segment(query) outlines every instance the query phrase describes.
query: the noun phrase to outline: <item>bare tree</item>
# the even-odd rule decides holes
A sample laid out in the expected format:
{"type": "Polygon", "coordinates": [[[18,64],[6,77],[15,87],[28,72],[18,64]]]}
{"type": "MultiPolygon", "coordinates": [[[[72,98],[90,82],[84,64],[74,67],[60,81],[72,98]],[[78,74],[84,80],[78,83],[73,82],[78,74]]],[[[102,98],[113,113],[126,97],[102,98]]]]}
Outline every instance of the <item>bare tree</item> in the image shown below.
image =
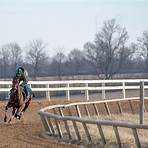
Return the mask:
{"type": "Polygon", "coordinates": [[[42,69],[44,66],[47,60],[47,54],[45,50],[46,46],[43,42],[44,41],[38,40],[35,40],[31,41],[28,48],[29,48],[29,51],[27,53],[26,60],[25,58],[26,61],[31,67],[33,71],[33,77],[36,79],[37,76],[41,73],[42,69]]]}
{"type": "Polygon", "coordinates": [[[83,66],[83,62],[84,58],[83,52],[78,49],[73,49],[68,55],[68,60],[70,65],[70,69],[73,74],[74,75],[79,74],[80,71],[83,66]]]}
{"type": "Polygon", "coordinates": [[[125,28],[122,28],[120,25],[116,24],[116,23],[115,19],[110,19],[112,20],[105,21],[102,29],[96,35],[96,37],[94,43],[89,42],[84,45],[84,48],[86,52],[86,55],[89,60],[92,64],[96,70],[96,74],[97,73],[99,77],[101,73],[105,75],[105,79],[109,79],[113,77],[113,75],[117,73],[120,69],[122,66],[123,61],[126,59],[128,54],[130,54],[129,50],[126,46],[125,48],[125,44],[128,38],[128,34],[125,28]]]}
{"type": "Polygon", "coordinates": [[[56,73],[57,73],[59,80],[61,80],[61,78],[63,71],[63,65],[66,59],[66,56],[64,54],[64,52],[63,54],[60,50],[60,52],[57,52],[55,56],[53,58],[52,64],[54,65],[54,69],[56,69],[56,73]]]}
{"type": "Polygon", "coordinates": [[[148,74],[148,31],[144,31],[141,38],[140,36],[138,39],[137,48],[138,46],[137,51],[142,58],[145,62],[146,71],[148,74]]]}
{"type": "Polygon", "coordinates": [[[14,42],[15,43],[11,43],[7,45],[7,46],[10,51],[10,58],[12,71],[14,71],[15,70],[17,66],[22,64],[22,50],[20,46],[16,43],[14,42]]]}
{"type": "Polygon", "coordinates": [[[9,76],[9,71],[8,73],[9,70],[10,60],[9,56],[10,58],[9,54],[10,56],[10,52],[7,44],[3,46],[2,47],[0,51],[1,66],[1,74],[2,78],[5,78],[9,76]]]}

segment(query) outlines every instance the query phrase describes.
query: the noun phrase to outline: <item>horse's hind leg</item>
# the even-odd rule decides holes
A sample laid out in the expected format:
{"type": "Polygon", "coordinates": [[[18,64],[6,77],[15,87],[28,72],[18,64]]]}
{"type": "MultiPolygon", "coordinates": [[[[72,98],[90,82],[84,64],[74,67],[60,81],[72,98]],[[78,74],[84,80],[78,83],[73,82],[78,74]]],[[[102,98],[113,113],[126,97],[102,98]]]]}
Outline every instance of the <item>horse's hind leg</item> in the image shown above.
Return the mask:
{"type": "Polygon", "coordinates": [[[20,119],[22,115],[22,111],[25,106],[25,104],[24,104],[18,108],[16,112],[15,117],[20,120],[20,119]]]}
{"type": "Polygon", "coordinates": [[[20,108],[17,113],[17,118],[20,120],[21,117],[28,107],[30,103],[32,98],[30,98],[29,101],[26,102],[23,107],[20,108]]]}
{"type": "Polygon", "coordinates": [[[23,105],[25,106],[21,108],[22,110],[21,111],[19,110],[17,114],[17,119],[19,119],[19,121],[22,116],[24,112],[25,112],[29,105],[31,101],[32,100],[30,100],[23,105]]]}
{"type": "Polygon", "coordinates": [[[22,113],[24,113],[28,107],[30,103],[32,98],[31,97],[27,103],[26,101],[24,108],[23,107],[22,113]]]}

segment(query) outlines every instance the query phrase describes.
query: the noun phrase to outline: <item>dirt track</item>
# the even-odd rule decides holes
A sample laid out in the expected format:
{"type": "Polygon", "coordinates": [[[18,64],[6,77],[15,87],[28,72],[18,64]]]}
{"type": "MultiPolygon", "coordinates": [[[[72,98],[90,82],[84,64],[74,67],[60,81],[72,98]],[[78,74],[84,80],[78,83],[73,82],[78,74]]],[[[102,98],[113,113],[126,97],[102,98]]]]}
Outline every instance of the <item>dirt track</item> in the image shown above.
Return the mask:
{"type": "MultiPolygon", "coordinates": [[[[58,139],[53,138],[55,137],[51,137],[47,139],[44,138],[44,129],[41,122],[40,118],[38,114],[39,109],[40,109],[46,106],[56,104],[62,104],[71,103],[71,102],[60,100],[53,101],[53,100],[49,102],[47,101],[33,101],[26,112],[25,112],[23,116],[23,120],[21,121],[14,120],[12,124],[7,124],[3,122],[4,112],[4,108],[5,104],[4,102],[0,102],[0,148],[75,148],[82,147],[82,146],[67,144],[61,142],[58,142],[58,139]]],[[[115,108],[113,104],[110,105],[110,106],[112,110],[111,110],[113,113],[115,108]]],[[[125,104],[123,104],[124,108],[123,109],[127,110],[127,105],[125,104]]],[[[146,108],[148,108],[148,106],[146,103],[146,108]]],[[[136,107],[136,105],[133,106],[136,107]]],[[[90,146],[89,146],[90,148],[92,147],[90,146]]],[[[130,116],[129,119],[131,118],[130,116]]]]}
{"type": "Polygon", "coordinates": [[[46,140],[48,139],[43,138],[43,129],[41,121],[39,116],[37,112],[38,112],[39,109],[52,104],[57,104],[57,102],[60,104],[62,103],[66,103],[66,101],[57,101],[46,102],[45,101],[41,103],[41,101],[33,101],[26,112],[24,113],[23,120],[19,122],[15,120],[14,120],[12,124],[6,124],[3,122],[4,112],[4,103],[2,102],[0,102],[0,148],[44,148],[66,148],[64,147],[70,148],[74,148],[78,147],[78,146],[59,143],[56,140],[52,139],[53,138],[46,140]]]}

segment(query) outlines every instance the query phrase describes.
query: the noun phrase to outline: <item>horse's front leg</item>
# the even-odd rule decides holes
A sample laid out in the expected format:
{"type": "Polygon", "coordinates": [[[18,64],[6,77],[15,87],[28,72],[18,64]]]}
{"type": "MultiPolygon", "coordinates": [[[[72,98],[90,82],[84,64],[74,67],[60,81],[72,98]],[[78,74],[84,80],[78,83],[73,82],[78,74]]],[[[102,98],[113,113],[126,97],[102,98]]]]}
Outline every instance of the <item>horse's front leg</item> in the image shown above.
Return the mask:
{"type": "Polygon", "coordinates": [[[16,111],[15,107],[14,108],[13,106],[12,115],[8,122],[9,123],[12,121],[16,113],[16,111]]]}
{"type": "Polygon", "coordinates": [[[7,122],[7,117],[8,105],[6,105],[5,109],[5,113],[4,122],[7,122]]]}
{"type": "Polygon", "coordinates": [[[7,114],[8,108],[11,108],[12,107],[12,103],[9,101],[5,107],[5,111],[4,122],[7,122],[7,114]]]}

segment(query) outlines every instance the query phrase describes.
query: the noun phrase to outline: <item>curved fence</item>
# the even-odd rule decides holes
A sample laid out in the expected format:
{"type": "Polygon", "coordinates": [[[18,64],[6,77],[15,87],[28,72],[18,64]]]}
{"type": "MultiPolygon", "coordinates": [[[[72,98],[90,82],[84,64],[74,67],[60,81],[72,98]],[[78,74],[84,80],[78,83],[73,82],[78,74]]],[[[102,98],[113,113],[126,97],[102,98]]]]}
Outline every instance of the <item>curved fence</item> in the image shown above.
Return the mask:
{"type": "MultiPolygon", "coordinates": [[[[70,141],[71,141],[75,140],[80,142],[81,141],[86,140],[88,144],[89,143],[93,143],[93,135],[89,134],[91,133],[91,128],[89,128],[89,125],[94,125],[96,128],[95,132],[98,132],[98,140],[101,144],[102,145],[106,145],[107,143],[107,139],[105,135],[105,130],[101,127],[108,128],[106,127],[111,127],[111,128],[114,133],[116,141],[119,147],[122,147],[122,141],[121,137],[122,135],[122,131],[120,134],[120,130],[125,129],[129,129],[133,136],[134,142],[137,147],[137,148],[141,148],[142,146],[141,140],[142,138],[141,132],[146,131],[148,134],[148,125],[142,124],[138,124],[122,122],[119,122],[103,120],[102,121],[98,120],[100,117],[100,115],[107,115],[109,116],[113,114],[120,114],[124,112],[130,112],[134,114],[139,112],[139,98],[127,98],[125,99],[117,99],[100,101],[86,102],[73,103],[65,105],[55,105],[44,108],[39,111],[40,116],[45,129],[46,133],[51,136],[57,136],[62,139],[66,139],[66,138],[70,141]],[[80,125],[84,128],[80,130],[79,126],[80,125]],[[84,131],[85,135],[82,136],[82,130],[84,131]]],[[[148,99],[145,99],[146,104],[148,103],[148,99]]],[[[147,106],[145,106],[145,113],[147,110],[147,106]]]]}

